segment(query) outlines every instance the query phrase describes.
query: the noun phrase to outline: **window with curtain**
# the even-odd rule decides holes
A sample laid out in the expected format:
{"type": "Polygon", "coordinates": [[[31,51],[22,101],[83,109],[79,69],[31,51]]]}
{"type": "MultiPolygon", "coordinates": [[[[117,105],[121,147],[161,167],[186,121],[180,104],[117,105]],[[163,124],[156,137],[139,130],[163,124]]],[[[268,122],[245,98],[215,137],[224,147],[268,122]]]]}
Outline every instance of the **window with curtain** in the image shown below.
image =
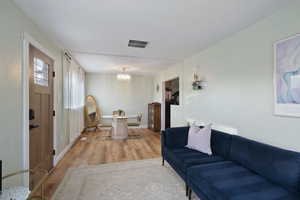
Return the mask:
{"type": "Polygon", "coordinates": [[[68,143],[72,143],[80,134],[84,128],[84,113],[85,91],[85,71],[74,61],[65,55],[64,68],[64,115],[65,133],[68,138],[68,143]]]}

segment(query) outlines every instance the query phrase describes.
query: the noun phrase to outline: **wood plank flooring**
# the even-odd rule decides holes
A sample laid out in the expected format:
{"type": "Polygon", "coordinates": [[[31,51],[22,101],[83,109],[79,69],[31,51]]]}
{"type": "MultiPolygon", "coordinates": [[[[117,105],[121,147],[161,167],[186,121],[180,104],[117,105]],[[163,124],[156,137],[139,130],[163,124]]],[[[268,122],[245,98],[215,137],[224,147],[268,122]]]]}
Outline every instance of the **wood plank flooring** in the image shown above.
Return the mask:
{"type": "Polygon", "coordinates": [[[116,140],[106,139],[104,136],[109,134],[109,131],[91,132],[82,134],[81,138],[86,136],[87,140],[83,141],[79,140],[75,143],[71,149],[66,153],[64,157],[57,165],[49,177],[45,184],[45,195],[47,199],[51,199],[57,188],[59,184],[62,180],[68,169],[71,168],[88,165],[97,165],[106,163],[119,162],[133,160],[138,160],[145,159],[156,158],[161,156],[160,133],[155,133],[150,130],[146,129],[129,129],[130,134],[142,134],[141,138],[134,139],[120,140],[116,140]]]}

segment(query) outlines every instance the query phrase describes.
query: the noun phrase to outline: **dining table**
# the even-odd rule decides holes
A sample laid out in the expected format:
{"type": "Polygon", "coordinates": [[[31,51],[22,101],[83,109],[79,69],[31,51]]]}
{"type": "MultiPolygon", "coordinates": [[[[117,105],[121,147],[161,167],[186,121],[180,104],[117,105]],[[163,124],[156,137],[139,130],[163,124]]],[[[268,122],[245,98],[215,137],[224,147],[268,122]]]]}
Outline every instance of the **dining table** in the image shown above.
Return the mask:
{"type": "Polygon", "coordinates": [[[128,138],[128,125],[127,120],[130,119],[135,119],[139,116],[137,115],[120,116],[118,115],[104,115],[103,114],[102,119],[110,120],[111,118],[112,122],[112,130],[111,135],[112,139],[124,139],[128,138]]]}
{"type": "MultiPolygon", "coordinates": [[[[114,117],[114,115],[104,115],[100,117],[103,119],[111,119],[111,121],[114,117]]],[[[139,116],[137,115],[125,115],[127,116],[123,116],[126,117],[128,119],[135,119],[139,116]]]]}

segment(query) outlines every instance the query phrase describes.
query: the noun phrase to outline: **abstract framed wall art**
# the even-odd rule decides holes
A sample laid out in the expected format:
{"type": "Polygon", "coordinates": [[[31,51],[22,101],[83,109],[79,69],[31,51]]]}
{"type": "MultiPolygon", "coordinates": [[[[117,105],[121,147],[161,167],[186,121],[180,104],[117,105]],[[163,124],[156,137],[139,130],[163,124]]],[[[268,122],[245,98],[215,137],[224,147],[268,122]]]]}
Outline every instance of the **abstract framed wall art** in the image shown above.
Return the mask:
{"type": "Polygon", "coordinates": [[[274,113],[275,115],[295,117],[300,117],[300,34],[279,41],[274,44],[274,98],[275,102],[274,109],[274,113]]]}

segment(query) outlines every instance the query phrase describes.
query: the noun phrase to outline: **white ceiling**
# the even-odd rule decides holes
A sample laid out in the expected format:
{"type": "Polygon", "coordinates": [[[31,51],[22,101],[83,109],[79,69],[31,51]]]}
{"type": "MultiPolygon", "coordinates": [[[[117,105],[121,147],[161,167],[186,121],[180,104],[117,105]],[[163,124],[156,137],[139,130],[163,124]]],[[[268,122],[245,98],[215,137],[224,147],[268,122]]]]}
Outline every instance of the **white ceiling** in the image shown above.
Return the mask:
{"type": "Polygon", "coordinates": [[[150,74],[154,74],[159,71],[163,68],[174,64],[178,62],[177,60],[161,59],[157,59],[127,56],[118,56],[104,55],[100,55],[81,53],[71,53],[84,67],[87,72],[99,72],[112,73],[120,71],[124,67],[128,73],[141,75],[150,74]]]}
{"type": "Polygon", "coordinates": [[[275,11],[293,0],[195,0],[102,0],[14,0],[19,7],[44,31],[48,33],[58,42],[71,51],[76,60],[89,72],[112,72],[120,66],[128,66],[133,68],[132,73],[147,74],[153,74],[207,47],[214,42],[221,40],[271,14],[275,11]],[[128,48],[127,44],[129,39],[150,41],[149,46],[145,49],[128,48]]]}

